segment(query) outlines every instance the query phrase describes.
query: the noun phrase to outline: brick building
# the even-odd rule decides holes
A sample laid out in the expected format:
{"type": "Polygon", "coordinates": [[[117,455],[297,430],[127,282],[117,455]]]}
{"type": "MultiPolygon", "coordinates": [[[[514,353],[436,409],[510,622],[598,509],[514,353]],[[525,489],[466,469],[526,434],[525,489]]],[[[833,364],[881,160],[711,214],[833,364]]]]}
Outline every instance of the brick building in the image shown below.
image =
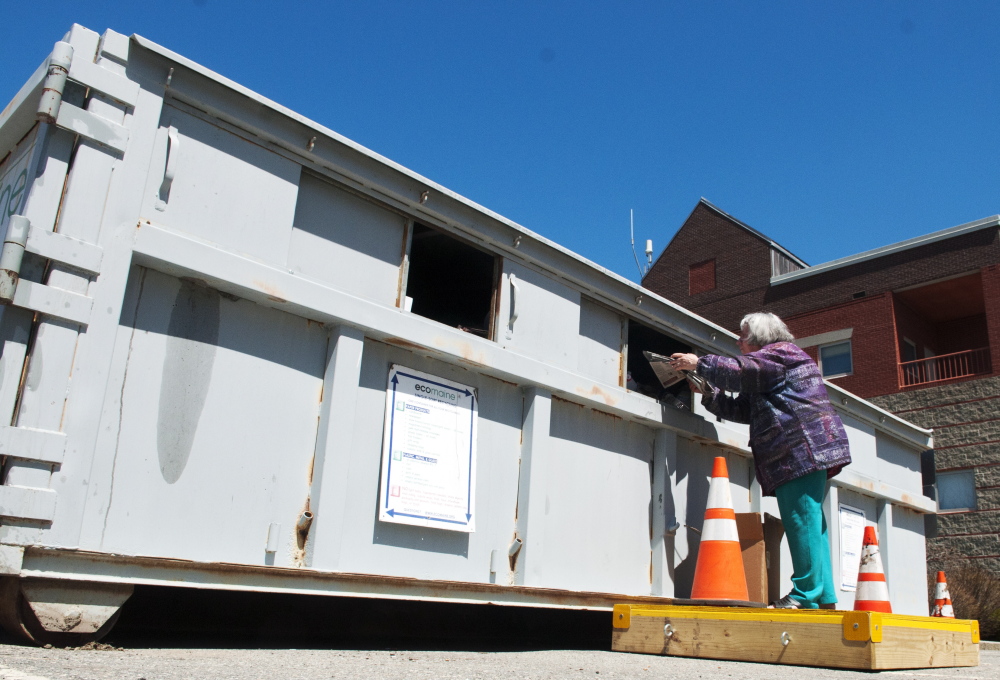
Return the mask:
{"type": "Polygon", "coordinates": [[[926,457],[925,480],[928,496],[936,492],[940,508],[927,550],[962,555],[1000,575],[1000,216],[995,216],[811,267],[772,240],[702,199],[643,279],[643,286],[735,332],[741,317],[749,311],[772,311],[784,319],[804,349],[817,361],[826,379],[916,424],[934,429],[935,453],[926,457]]]}

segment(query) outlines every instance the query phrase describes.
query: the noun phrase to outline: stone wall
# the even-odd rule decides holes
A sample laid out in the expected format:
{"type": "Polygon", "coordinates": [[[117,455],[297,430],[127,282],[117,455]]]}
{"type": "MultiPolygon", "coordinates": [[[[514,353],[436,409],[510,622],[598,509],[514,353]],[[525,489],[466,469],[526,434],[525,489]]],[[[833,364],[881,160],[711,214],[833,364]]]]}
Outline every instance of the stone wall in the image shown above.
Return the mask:
{"type": "Polygon", "coordinates": [[[929,563],[938,554],[961,555],[1000,576],[1000,377],[989,377],[871,398],[872,402],[920,426],[934,429],[935,467],[937,472],[971,469],[975,471],[976,509],[971,511],[944,511],[937,516],[935,529],[927,544],[929,563]]]}

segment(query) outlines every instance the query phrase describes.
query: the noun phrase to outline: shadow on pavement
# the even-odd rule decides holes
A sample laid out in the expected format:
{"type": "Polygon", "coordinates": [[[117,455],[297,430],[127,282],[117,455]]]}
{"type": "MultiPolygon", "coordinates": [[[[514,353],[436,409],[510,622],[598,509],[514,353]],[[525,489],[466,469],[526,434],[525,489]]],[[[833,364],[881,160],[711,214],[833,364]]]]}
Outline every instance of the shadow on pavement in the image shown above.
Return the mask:
{"type": "Polygon", "coordinates": [[[203,590],[179,588],[139,586],[123,609],[118,623],[103,642],[119,647],[306,648],[442,650],[494,651],[499,650],[578,649],[610,649],[611,617],[609,612],[484,605],[203,590]]]}

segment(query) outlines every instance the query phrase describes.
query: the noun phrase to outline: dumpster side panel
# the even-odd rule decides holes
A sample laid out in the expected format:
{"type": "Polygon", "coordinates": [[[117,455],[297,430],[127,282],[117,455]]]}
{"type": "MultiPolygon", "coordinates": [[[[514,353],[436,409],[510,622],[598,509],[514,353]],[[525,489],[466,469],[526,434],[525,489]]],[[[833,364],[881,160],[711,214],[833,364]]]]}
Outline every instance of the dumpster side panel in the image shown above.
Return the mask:
{"type": "Polygon", "coordinates": [[[146,186],[141,216],[152,222],[163,225],[272,264],[283,266],[286,261],[291,233],[300,171],[300,165],[232,133],[170,105],[165,104],[146,186]],[[174,175],[167,191],[161,191],[168,162],[173,166],[174,175]],[[174,144],[168,131],[171,127],[176,129],[174,144]]]}
{"type": "Polygon", "coordinates": [[[926,544],[924,534],[924,514],[894,504],[891,508],[891,519],[886,544],[886,562],[887,578],[893,610],[898,614],[925,616],[929,615],[929,608],[926,570],[916,567],[924,565],[926,558],[926,544]]]}
{"type": "Polygon", "coordinates": [[[752,458],[737,454],[730,450],[712,446],[716,450],[710,453],[709,459],[718,456],[726,457],[730,482],[730,486],[735,512],[742,513],[753,511],[752,489],[755,479],[755,473],[752,458]]]}
{"type": "Polygon", "coordinates": [[[612,385],[619,386],[624,383],[621,379],[624,323],[624,317],[610,309],[583,296],[580,306],[578,361],[577,368],[578,372],[595,380],[612,385]]]}
{"type": "MultiPolygon", "coordinates": [[[[332,519],[343,523],[338,569],[349,572],[475,582],[490,582],[490,552],[497,549],[505,556],[513,535],[516,508],[522,392],[514,385],[376,341],[365,340],[352,446],[352,459],[342,517],[332,519]],[[392,363],[475,387],[479,401],[476,490],[476,531],[471,534],[378,521],[379,484],[387,378],[392,363]]],[[[501,571],[496,574],[496,583],[507,583],[507,560],[501,560],[501,571]]],[[[325,529],[312,538],[318,546],[336,533],[325,529]]],[[[311,566],[321,570],[330,569],[330,563],[316,562],[311,566]]],[[[333,504],[324,496],[324,507],[333,504]]]]}
{"type": "Polygon", "coordinates": [[[922,480],[920,468],[920,452],[904,445],[896,439],[881,433],[877,433],[876,440],[876,451],[877,455],[876,470],[876,478],[900,488],[918,494],[922,492],[922,480]]]}
{"type": "Polygon", "coordinates": [[[674,493],[673,501],[677,520],[681,525],[673,538],[675,553],[673,559],[674,594],[678,597],[689,597],[700,543],[714,458],[718,456],[726,457],[733,503],[736,512],[748,512],[751,508],[750,488],[753,472],[752,460],[711,444],[678,437],[677,442],[676,468],[672,470],[670,483],[674,493]]]}
{"type": "Polygon", "coordinates": [[[397,298],[406,218],[339,188],[311,173],[302,172],[287,263],[289,270],[321,281],[341,290],[394,307],[397,298]]]}
{"type": "Polygon", "coordinates": [[[841,414],[842,419],[848,436],[852,461],[849,468],[868,477],[877,479],[879,465],[877,451],[875,428],[855,418],[841,414]]]}
{"type": "Polygon", "coordinates": [[[531,584],[585,590],[600,590],[647,596],[650,591],[651,470],[654,434],[652,429],[560,399],[553,399],[546,473],[547,485],[544,491],[544,507],[532,510],[544,512],[543,583],[531,584]]]}
{"type": "Polygon", "coordinates": [[[578,338],[580,318],[580,293],[548,276],[510,260],[505,260],[503,281],[501,291],[500,331],[496,336],[503,346],[516,352],[575,371],[577,367],[578,338]],[[509,320],[516,310],[516,319],[512,325],[509,320]]]}
{"type": "Polygon", "coordinates": [[[667,542],[665,553],[669,585],[675,597],[689,597],[699,539],[699,535],[691,526],[700,529],[699,513],[703,518],[705,501],[698,498],[707,498],[708,488],[705,475],[711,472],[710,466],[703,461],[707,447],[689,438],[677,436],[676,441],[676,452],[667,452],[669,494],[666,498],[665,507],[667,514],[676,518],[679,526],[667,542]],[[692,469],[698,471],[692,475],[692,469]]]}
{"type": "Polygon", "coordinates": [[[123,386],[112,496],[102,542],[103,550],[130,554],[286,566],[296,562],[294,526],[307,501],[329,331],[319,324],[243,300],[224,298],[219,292],[151,270],[136,268],[129,284],[135,291],[136,306],[123,312],[122,326],[130,327],[128,362],[123,386]],[[279,524],[280,538],[277,554],[264,552],[270,524],[279,524]]]}

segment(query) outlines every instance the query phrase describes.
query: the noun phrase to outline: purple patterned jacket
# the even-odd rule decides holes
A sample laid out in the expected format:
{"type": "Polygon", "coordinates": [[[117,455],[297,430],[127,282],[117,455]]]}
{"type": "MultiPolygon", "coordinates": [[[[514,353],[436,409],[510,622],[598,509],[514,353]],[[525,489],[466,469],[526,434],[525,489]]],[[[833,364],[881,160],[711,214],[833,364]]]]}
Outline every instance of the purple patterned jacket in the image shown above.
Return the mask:
{"type": "Polygon", "coordinates": [[[829,479],[851,462],[847,436],[840,418],[833,409],[818,367],[806,353],[791,342],[778,342],[766,346],[755,352],[733,358],[714,355],[703,356],[698,362],[697,373],[713,384],[712,392],[702,396],[702,403],[710,412],[725,419],[750,425],[750,446],[754,456],[757,478],[765,495],[772,495],[778,486],[815,471],[826,470],[829,479]],[[740,393],[734,397],[726,395],[723,391],[740,393]]]}

